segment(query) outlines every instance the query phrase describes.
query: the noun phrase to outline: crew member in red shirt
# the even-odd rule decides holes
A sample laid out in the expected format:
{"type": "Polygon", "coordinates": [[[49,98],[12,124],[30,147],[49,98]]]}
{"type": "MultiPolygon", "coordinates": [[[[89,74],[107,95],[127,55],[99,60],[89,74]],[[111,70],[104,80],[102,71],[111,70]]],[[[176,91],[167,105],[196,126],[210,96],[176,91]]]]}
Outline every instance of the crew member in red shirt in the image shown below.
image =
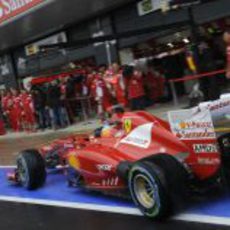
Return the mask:
{"type": "Polygon", "coordinates": [[[24,90],[23,90],[20,96],[22,108],[23,108],[22,116],[23,122],[24,127],[26,131],[34,131],[35,127],[35,114],[33,102],[32,97],[32,95],[31,95],[24,90]]]}
{"type": "Polygon", "coordinates": [[[144,109],[145,105],[145,100],[144,98],[145,94],[143,84],[143,76],[141,71],[137,70],[135,70],[133,76],[130,77],[127,81],[127,85],[128,97],[131,109],[132,110],[140,110],[144,109]]]}
{"type": "Polygon", "coordinates": [[[156,102],[159,98],[159,87],[160,87],[157,76],[156,77],[156,73],[153,69],[152,66],[148,66],[148,70],[144,78],[144,85],[146,90],[146,94],[148,101],[148,105],[150,105],[156,102]]]}
{"type": "Polygon", "coordinates": [[[101,75],[97,74],[97,76],[96,74],[93,83],[92,81],[91,89],[91,93],[92,95],[95,99],[97,103],[97,105],[98,115],[102,117],[103,118],[105,112],[107,112],[112,105],[111,102],[111,97],[104,81],[101,75]]]}
{"type": "MultiPolygon", "coordinates": [[[[4,122],[3,113],[2,102],[0,105],[0,135],[4,135],[6,132],[5,131],[4,122]]],[[[3,92],[5,91],[1,91],[0,94],[0,96],[1,102],[3,98],[5,93],[3,92]]]]}
{"type": "Polygon", "coordinates": [[[10,119],[11,126],[13,130],[13,131],[18,132],[21,130],[22,126],[22,117],[23,113],[22,106],[21,98],[17,90],[15,89],[11,89],[12,97],[10,101],[9,119],[10,119]]]}
{"type": "Polygon", "coordinates": [[[127,104],[127,100],[125,96],[125,83],[123,77],[122,72],[119,65],[116,63],[114,63],[111,67],[110,73],[111,71],[110,78],[109,75],[106,79],[108,83],[109,82],[113,91],[115,95],[115,97],[117,101],[117,103],[125,107],[127,104]]]}

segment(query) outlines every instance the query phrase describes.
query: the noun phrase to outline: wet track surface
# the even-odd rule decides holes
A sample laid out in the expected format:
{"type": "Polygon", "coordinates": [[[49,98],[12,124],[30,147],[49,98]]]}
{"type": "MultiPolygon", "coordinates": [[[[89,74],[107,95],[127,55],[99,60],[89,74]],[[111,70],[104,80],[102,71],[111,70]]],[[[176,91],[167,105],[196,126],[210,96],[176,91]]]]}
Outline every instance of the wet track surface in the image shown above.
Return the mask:
{"type": "Polygon", "coordinates": [[[17,153],[24,149],[37,148],[42,145],[46,143],[52,142],[54,139],[67,136],[69,134],[67,133],[63,133],[59,134],[53,134],[41,136],[29,136],[21,138],[13,138],[0,140],[0,165],[10,165],[14,164],[15,156],[16,158],[17,153]]]}
{"type": "Polygon", "coordinates": [[[46,130],[42,133],[41,131],[33,133],[10,133],[5,136],[0,136],[0,165],[10,165],[15,164],[15,159],[17,154],[21,151],[27,149],[31,149],[38,148],[43,145],[51,143],[56,139],[68,137],[69,135],[86,133],[85,132],[89,133],[93,130],[99,126],[99,122],[95,120],[91,120],[93,121],[82,122],[68,127],[64,129],[54,130],[46,130]]]}
{"type": "Polygon", "coordinates": [[[54,207],[49,207],[37,205],[15,204],[4,202],[0,202],[0,210],[1,214],[0,219],[0,228],[4,230],[7,229],[30,230],[64,230],[62,229],[75,230],[77,229],[82,230],[119,230],[117,229],[138,230],[142,229],[145,230],[182,230],[204,230],[202,229],[211,230],[226,230],[230,227],[197,223],[193,223],[178,221],[166,221],[157,223],[140,216],[123,215],[91,211],[66,209],[54,207]]]}

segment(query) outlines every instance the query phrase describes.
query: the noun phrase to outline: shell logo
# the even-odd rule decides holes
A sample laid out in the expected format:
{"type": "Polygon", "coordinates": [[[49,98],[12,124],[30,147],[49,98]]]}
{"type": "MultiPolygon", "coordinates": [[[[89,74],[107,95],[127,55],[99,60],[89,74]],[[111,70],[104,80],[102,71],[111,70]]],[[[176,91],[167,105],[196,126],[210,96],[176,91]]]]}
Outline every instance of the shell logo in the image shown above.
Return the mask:
{"type": "Polygon", "coordinates": [[[185,129],[187,126],[185,122],[181,122],[179,125],[181,129],[185,129]]]}

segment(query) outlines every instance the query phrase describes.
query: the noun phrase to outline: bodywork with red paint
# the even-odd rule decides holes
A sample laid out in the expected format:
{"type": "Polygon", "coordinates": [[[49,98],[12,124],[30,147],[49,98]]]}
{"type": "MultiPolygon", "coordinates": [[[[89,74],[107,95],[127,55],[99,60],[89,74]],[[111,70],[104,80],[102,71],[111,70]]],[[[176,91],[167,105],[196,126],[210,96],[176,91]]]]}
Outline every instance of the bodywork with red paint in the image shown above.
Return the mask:
{"type": "Polygon", "coordinates": [[[170,124],[146,112],[126,112],[116,124],[111,126],[109,131],[109,135],[101,135],[99,138],[92,135],[77,135],[64,139],[55,141],[51,145],[41,147],[40,152],[46,160],[48,165],[54,160],[49,154],[56,152],[55,156],[59,155],[53,166],[62,165],[68,165],[71,171],[76,178],[81,179],[81,185],[90,189],[107,191],[116,190],[127,188],[127,184],[125,180],[118,175],[117,168],[123,162],[127,162],[131,164],[146,158],[152,157],[158,154],[166,154],[174,157],[183,164],[187,171],[193,175],[196,179],[203,180],[208,179],[217,173],[221,164],[221,159],[219,151],[218,153],[217,141],[215,138],[211,139],[183,140],[179,139],[170,129],[170,124]],[[194,146],[200,145],[209,145],[217,147],[211,152],[204,152],[199,153],[194,150],[194,146]]]}

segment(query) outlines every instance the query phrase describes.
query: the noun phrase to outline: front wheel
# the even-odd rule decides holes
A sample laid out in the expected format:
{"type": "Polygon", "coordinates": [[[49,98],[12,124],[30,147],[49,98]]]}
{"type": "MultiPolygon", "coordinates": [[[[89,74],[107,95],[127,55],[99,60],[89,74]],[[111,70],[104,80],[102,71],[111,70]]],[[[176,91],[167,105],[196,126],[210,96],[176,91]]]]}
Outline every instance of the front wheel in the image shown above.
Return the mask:
{"type": "Polygon", "coordinates": [[[166,217],[169,213],[170,208],[169,199],[167,192],[165,177],[162,169],[156,165],[150,162],[140,162],[133,166],[129,173],[128,183],[132,199],[139,208],[144,215],[153,219],[161,219],[162,217],[166,217]]]}
{"type": "Polygon", "coordinates": [[[42,186],[45,182],[46,178],[46,174],[45,163],[42,157],[38,151],[36,150],[27,150],[22,152],[18,155],[17,162],[17,171],[18,179],[21,185],[27,189],[29,190],[33,190],[38,188],[42,186]]]}

